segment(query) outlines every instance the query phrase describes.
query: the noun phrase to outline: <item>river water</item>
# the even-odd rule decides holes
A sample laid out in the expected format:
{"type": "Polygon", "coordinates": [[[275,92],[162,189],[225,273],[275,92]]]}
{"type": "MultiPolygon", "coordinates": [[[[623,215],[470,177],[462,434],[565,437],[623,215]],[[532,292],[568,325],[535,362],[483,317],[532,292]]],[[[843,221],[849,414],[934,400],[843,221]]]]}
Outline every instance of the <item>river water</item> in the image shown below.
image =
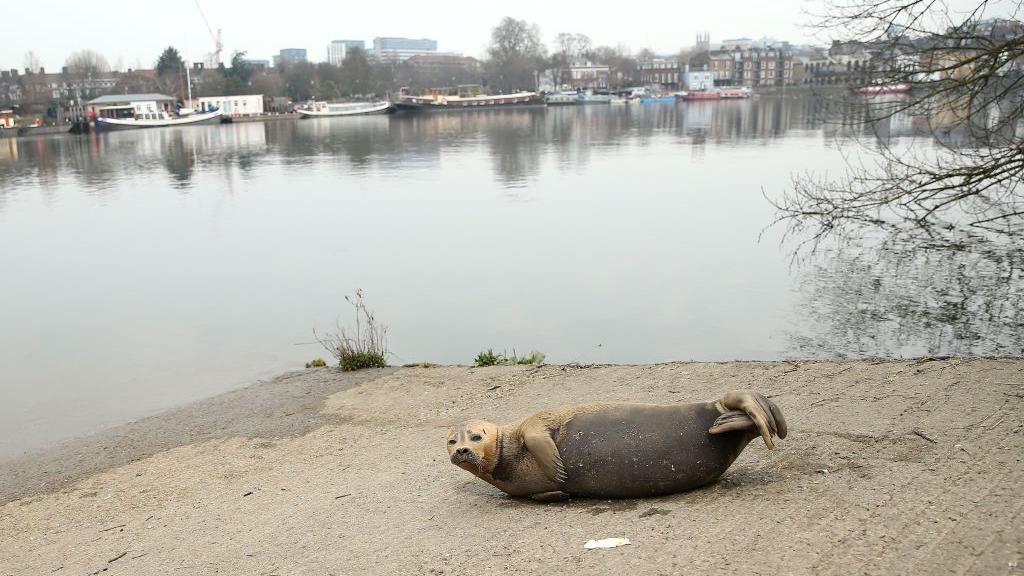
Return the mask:
{"type": "MultiPolygon", "coordinates": [[[[876,249],[857,246],[834,247],[794,259],[767,199],[785,192],[795,171],[842,173],[850,133],[824,120],[820,101],[807,97],[763,97],[744,102],[610,106],[265,122],[60,137],[0,139],[0,457],[6,457],[292,369],[326,353],[313,341],[312,329],[329,331],[352,320],[344,296],[362,288],[369,305],[390,328],[391,362],[469,363],[481,349],[543,351],[551,363],[644,363],[665,361],[1022,353],[1020,254],[1012,250],[952,250],[916,245],[876,249]]],[[[885,139],[931,145],[913,136],[912,122],[895,120],[876,130],[885,139]]],[[[871,149],[871,138],[857,138],[857,149],[871,149]]]]}

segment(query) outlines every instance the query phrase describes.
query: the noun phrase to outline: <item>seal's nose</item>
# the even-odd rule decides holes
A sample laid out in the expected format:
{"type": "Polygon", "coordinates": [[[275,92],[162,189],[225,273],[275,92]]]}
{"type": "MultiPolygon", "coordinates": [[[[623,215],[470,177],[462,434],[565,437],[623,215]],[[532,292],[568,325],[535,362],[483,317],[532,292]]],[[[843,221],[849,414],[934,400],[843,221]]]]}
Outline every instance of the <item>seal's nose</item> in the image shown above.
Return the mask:
{"type": "Polygon", "coordinates": [[[465,447],[460,447],[462,448],[458,448],[455,452],[456,454],[461,456],[468,455],[470,451],[469,449],[465,447]]]}

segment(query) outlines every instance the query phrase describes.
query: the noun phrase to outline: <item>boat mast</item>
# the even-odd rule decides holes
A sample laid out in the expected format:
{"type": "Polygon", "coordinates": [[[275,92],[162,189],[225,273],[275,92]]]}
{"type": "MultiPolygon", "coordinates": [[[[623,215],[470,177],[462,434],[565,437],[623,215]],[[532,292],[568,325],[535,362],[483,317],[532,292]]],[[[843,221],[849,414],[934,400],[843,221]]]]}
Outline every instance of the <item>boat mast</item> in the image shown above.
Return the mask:
{"type": "Polygon", "coordinates": [[[192,94],[191,87],[190,68],[186,66],[186,73],[188,88],[188,107],[192,109],[192,94]]]}
{"type": "Polygon", "coordinates": [[[180,60],[179,75],[179,95],[182,101],[185,97],[184,92],[184,87],[183,78],[181,72],[182,72],[181,68],[184,67],[184,62],[180,60]]]}

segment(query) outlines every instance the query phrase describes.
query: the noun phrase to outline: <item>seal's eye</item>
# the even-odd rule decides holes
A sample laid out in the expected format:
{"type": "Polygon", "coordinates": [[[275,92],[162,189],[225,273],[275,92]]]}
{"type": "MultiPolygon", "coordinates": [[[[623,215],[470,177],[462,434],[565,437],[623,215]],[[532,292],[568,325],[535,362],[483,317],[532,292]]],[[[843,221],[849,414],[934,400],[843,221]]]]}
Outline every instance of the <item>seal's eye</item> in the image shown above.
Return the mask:
{"type": "Polygon", "coordinates": [[[471,441],[478,442],[482,440],[482,438],[479,434],[475,434],[470,437],[471,441]]]}
{"type": "Polygon", "coordinates": [[[454,439],[449,439],[448,442],[449,445],[453,445],[456,444],[456,440],[454,439]]]}

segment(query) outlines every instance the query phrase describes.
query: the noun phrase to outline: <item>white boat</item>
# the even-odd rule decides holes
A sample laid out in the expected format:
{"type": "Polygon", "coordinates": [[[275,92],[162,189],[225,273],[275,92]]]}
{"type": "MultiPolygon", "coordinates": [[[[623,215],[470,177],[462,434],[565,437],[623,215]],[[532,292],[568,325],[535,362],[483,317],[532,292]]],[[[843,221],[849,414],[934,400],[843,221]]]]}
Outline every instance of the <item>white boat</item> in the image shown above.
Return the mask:
{"type": "Polygon", "coordinates": [[[213,110],[208,112],[173,116],[163,111],[152,113],[138,113],[130,117],[112,117],[96,116],[94,123],[94,127],[99,130],[108,129],[129,129],[162,127],[192,125],[207,123],[218,123],[222,114],[222,110],[213,110]]]}
{"type": "MultiPolygon", "coordinates": [[[[102,96],[89,102],[97,114],[92,125],[98,130],[151,128],[203,124],[220,122],[223,113],[218,107],[198,114],[191,106],[179,106],[173,116],[169,111],[174,99],[162,94],[127,94],[102,96]]],[[[185,69],[188,80],[188,103],[192,102],[190,67],[186,65],[185,69]]]]}
{"type": "Polygon", "coordinates": [[[723,99],[742,99],[749,98],[752,94],[750,87],[724,87],[718,89],[720,93],[720,97],[723,99]]]}
{"type": "Polygon", "coordinates": [[[593,93],[595,92],[589,90],[579,95],[579,104],[609,104],[612,100],[612,96],[608,94],[593,93]]]}
{"type": "Polygon", "coordinates": [[[392,111],[392,104],[387,101],[373,102],[337,103],[319,102],[315,102],[296,109],[299,114],[303,117],[322,117],[345,116],[376,114],[385,114],[392,111]]]}
{"type": "Polygon", "coordinates": [[[908,84],[899,83],[901,84],[876,84],[858,87],[855,87],[851,89],[854,93],[862,95],[875,95],[899,93],[907,92],[911,90],[911,86],[908,84]]]}

